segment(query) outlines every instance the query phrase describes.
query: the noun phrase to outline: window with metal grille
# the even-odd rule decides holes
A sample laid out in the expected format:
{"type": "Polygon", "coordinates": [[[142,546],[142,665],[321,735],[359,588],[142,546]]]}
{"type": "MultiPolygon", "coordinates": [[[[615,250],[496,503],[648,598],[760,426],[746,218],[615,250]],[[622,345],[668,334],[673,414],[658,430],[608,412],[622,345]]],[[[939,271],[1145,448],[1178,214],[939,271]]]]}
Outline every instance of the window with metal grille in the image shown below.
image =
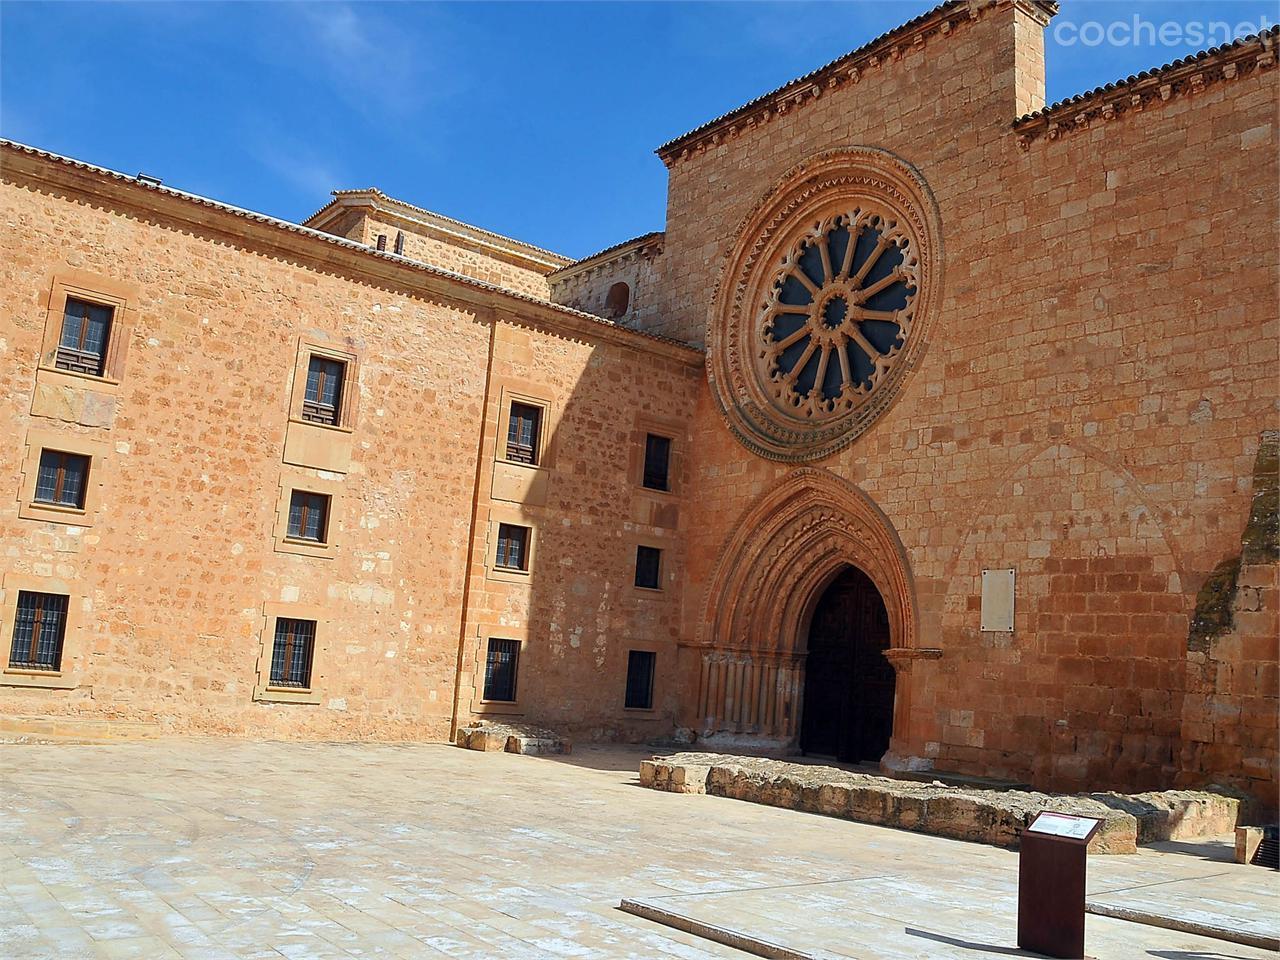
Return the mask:
{"type": "Polygon", "coordinates": [[[488,642],[484,680],[483,699],[489,701],[515,702],[516,697],[516,687],[520,642],[516,640],[490,638],[488,642]]]}
{"type": "Polygon", "coordinates": [[[342,383],[346,366],[343,362],[320,356],[312,355],[309,361],[302,416],[304,420],[331,425],[339,425],[339,410],[342,397],[342,383]]]}
{"type": "Polygon", "coordinates": [[[279,687],[310,688],[316,625],[316,621],[277,617],[276,622],[269,685],[279,687]]]}
{"type": "Polygon", "coordinates": [[[653,704],[653,692],[656,656],[655,652],[631,650],[628,655],[628,664],[625,697],[625,707],[635,709],[651,709],[653,704]]]}
{"type": "Polygon", "coordinates": [[[376,241],[376,249],[379,251],[386,251],[387,238],[385,234],[378,234],[376,241]]]}
{"type": "Polygon", "coordinates": [[[329,495],[294,490],[291,494],[287,533],[288,537],[323,543],[327,542],[327,532],[329,508],[331,499],[329,495]]]}
{"type": "Polygon", "coordinates": [[[660,589],[661,561],[661,549],[641,545],[637,547],[635,575],[635,586],[650,589],[660,589]]]}
{"type": "Polygon", "coordinates": [[[69,598],[64,595],[19,591],[17,603],[9,663],[10,668],[56,672],[60,670],[69,598]]]}
{"type": "Polygon", "coordinates": [[[36,502],[80,509],[84,508],[90,457],[77,454],[45,449],[41,451],[34,497],[36,502]]]}
{"type": "Polygon", "coordinates": [[[507,441],[507,459],[526,464],[536,465],[538,457],[538,447],[542,409],[536,406],[518,402],[512,402],[510,410],[507,441]]]}
{"type": "Polygon", "coordinates": [[[528,567],[528,545],[530,528],[513,524],[499,523],[498,540],[495,565],[500,568],[526,571],[528,567]]]}
{"type": "Polygon", "coordinates": [[[394,245],[394,253],[398,255],[403,255],[405,246],[405,237],[402,231],[398,231],[396,237],[394,245]]]}
{"type": "Polygon", "coordinates": [[[102,376],[113,314],[113,307],[92,303],[68,296],[65,306],[60,338],[55,357],[55,367],[94,376],[102,376]]]}
{"type": "Polygon", "coordinates": [[[673,441],[669,438],[652,434],[646,434],[643,479],[643,487],[667,492],[670,488],[669,475],[671,445],[673,441]]]}

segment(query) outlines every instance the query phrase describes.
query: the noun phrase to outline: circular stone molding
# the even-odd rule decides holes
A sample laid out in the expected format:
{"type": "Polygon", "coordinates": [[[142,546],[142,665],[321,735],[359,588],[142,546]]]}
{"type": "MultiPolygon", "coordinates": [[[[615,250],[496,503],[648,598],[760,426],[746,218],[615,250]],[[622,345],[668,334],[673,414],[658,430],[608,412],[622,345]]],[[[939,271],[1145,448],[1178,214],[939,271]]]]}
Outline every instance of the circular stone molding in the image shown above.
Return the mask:
{"type": "Polygon", "coordinates": [[[791,170],[742,224],[713,302],[708,341],[708,365],[712,392],[735,435],[752,451],[770,459],[795,462],[823,458],[853,442],[889,405],[922,352],[941,288],[940,233],[936,203],[918,171],[888,152],[870,147],[822,153],[791,170]]]}

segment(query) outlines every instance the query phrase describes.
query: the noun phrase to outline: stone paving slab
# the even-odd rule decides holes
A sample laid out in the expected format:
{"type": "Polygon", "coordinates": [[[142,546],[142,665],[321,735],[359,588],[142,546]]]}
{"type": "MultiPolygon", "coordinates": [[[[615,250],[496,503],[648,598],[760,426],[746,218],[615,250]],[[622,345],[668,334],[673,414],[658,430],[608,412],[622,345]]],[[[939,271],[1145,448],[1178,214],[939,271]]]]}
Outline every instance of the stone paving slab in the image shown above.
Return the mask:
{"type": "MultiPolygon", "coordinates": [[[[680,797],[639,788],[636,772],[643,750],[584,746],[570,756],[538,757],[466,751],[449,745],[301,744],[162,739],[126,745],[0,745],[0,959],[17,960],[178,957],[189,960],[455,957],[474,960],[550,960],[567,957],[702,960],[743,956],[738,950],[620,912],[620,900],[693,896],[779,908],[775,930],[822,924],[834,937],[856,922],[865,957],[894,956],[921,940],[906,927],[952,936],[973,913],[987,917],[987,943],[1003,943],[1017,855],[1005,850],[706,796],[680,797]],[[837,894],[860,886],[874,898],[837,894]]],[[[1145,850],[1133,857],[1090,858],[1090,895],[1107,894],[1173,880],[1195,880],[1236,897],[1259,898],[1252,878],[1273,876],[1259,868],[1145,850]]],[[[1124,957],[1176,956],[1186,937],[1153,927],[1091,917],[1127,930],[1124,957]]],[[[1247,948],[1220,944],[1214,957],[1252,957],[1247,948]]],[[[1268,904],[1280,892],[1265,886],[1268,904]]]]}

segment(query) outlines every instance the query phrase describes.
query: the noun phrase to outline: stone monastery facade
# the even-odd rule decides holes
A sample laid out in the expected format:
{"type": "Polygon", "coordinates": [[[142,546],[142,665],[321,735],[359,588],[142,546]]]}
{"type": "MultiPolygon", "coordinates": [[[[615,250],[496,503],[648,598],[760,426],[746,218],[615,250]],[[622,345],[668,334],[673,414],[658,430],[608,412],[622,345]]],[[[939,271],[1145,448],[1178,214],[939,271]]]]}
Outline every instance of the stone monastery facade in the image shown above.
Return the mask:
{"type": "Polygon", "coordinates": [[[526,720],[590,739],[679,738],[1014,780],[1056,790],[1230,783],[1274,800],[1277,780],[1277,347],[1277,33],[1239,41],[1045,108],[1043,34],[1055,5],[1027,0],[953,0],[839,59],[659,148],[670,177],[666,227],[578,262],[366,190],[343,191],[301,226],[17,144],[0,145],[0,615],[0,729],[159,731],[302,739],[444,739],[476,717],[526,720]]]}

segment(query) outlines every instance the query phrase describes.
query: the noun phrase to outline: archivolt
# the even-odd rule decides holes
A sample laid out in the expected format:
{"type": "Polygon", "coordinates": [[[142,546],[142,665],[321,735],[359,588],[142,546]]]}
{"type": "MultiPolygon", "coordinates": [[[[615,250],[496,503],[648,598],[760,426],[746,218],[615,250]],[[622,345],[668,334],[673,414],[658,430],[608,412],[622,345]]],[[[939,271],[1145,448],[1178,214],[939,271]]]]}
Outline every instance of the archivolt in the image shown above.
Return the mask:
{"type": "Polygon", "coordinates": [[[723,547],[708,589],[698,640],[703,647],[785,655],[804,653],[802,634],[821,590],[848,564],[865,572],[879,589],[889,615],[891,648],[908,648],[916,646],[917,619],[914,589],[905,550],[887,517],[862,490],[834,474],[817,468],[801,468],[787,475],[745,512],[723,547]]]}

